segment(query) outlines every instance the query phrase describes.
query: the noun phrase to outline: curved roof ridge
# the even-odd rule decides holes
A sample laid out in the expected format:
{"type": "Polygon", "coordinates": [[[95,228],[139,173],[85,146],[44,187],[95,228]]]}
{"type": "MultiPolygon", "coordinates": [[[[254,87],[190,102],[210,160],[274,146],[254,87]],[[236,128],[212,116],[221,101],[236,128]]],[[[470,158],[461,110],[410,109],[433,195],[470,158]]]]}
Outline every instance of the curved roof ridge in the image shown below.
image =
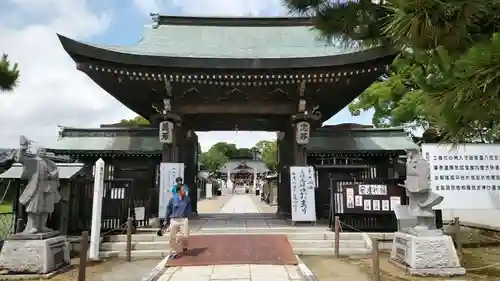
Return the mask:
{"type": "Polygon", "coordinates": [[[264,26],[313,26],[313,17],[204,17],[182,16],[161,15],[161,14],[152,13],[151,15],[152,19],[156,26],[163,25],[181,25],[204,26],[245,26],[249,27],[264,26]]]}

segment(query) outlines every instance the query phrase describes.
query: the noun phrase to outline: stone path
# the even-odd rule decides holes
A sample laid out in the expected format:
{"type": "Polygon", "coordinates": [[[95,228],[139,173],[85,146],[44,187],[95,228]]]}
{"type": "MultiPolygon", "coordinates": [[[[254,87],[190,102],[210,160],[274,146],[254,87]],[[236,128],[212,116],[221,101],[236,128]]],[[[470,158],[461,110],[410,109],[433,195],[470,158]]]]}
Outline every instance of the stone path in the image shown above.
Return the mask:
{"type": "Polygon", "coordinates": [[[229,213],[240,213],[238,214],[245,213],[245,214],[252,213],[259,213],[259,210],[252,200],[252,199],[248,197],[252,195],[232,195],[230,200],[225,204],[219,212],[220,213],[228,214],[229,213]]]}
{"type": "Polygon", "coordinates": [[[231,198],[231,196],[229,195],[224,195],[220,196],[215,196],[211,199],[203,199],[197,202],[198,209],[198,213],[201,214],[214,213],[218,213],[223,207],[231,198]]]}
{"type": "Polygon", "coordinates": [[[232,280],[245,281],[302,281],[301,277],[298,272],[297,266],[269,265],[258,265],[249,264],[245,265],[224,265],[202,266],[178,267],[169,267],[163,275],[157,281],[228,281],[232,280]]]}

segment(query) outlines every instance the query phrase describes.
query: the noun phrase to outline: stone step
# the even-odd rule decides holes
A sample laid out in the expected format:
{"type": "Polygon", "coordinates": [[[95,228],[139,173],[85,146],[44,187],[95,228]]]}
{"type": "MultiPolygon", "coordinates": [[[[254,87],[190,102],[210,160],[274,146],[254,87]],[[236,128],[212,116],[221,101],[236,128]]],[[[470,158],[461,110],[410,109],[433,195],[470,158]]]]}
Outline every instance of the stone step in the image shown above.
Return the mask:
{"type": "MultiPolygon", "coordinates": [[[[294,248],[293,250],[296,255],[303,256],[334,256],[335,252],[333,248],[294,248]]],[[[364,248],[340,248],[339,252],[341,256],[354,256],[370,254],[372,252],[368,249],[364,248]]]]}
{"type": "MultiPolygon", "coordinates": [[[[291,248],[334,248],[334,242],[327,240],[290,240],[291,248]]],[[[164,241],[146,241],[132,242],[132,250],[156,250],[169,249],[169,244],[166,240],[164,241]]],[[[126,242],[105,242],[100,245],[100,251],[126,251],[126,242]]],[[[340,240],[340,248],[362,248],[366,247],[365,242],[360,240],[340,240]]]]}
{"type": "MultiPolygon", "coordinates": [[[[168,249],[164,250],[133,250],[131,253],[131,258],[136,259],[157,258],[159,259],[168,255],[169,253],[168,249]]],[[[335,252],[333,248],[295,248],[294,253],[298,255],[323,256],[334,256],[335,252]]],[[[365,255],[370,253],[370,250],[362,248],[350,248],[344,249],[340,248],[340,255],[344,256],[355,255],[365,255]]],[[[104,259],[113,258],[126,258],[126,251],[100,251],[100,257],[104,259]]]]}
{"type": "MultiPolygon", "coordinates": [[[[227,232],[224,232],[224,235],[239,235],[246,234],[244,235],[259,234],[281,234],[286,235],[289,240],[325,240],[334,241],[334,232],[313,232],[309,233],[305,232],[300,233],[298,232],[291,233],[283,232],[275,232],[271,233],[267,232],[255,233],[227,232]]],[[[148,234],[136,234],[132,235],[132,242],[163,241],[167,241],[168,237],[165,235],[160,237],[155,234],[152,233],[148,234]]],[[[340,240],[347,240],[364,241],[364,236],[360,233],[340,233],[340,240]]],[[[126,235],[113,235],[104,237],[104,241],[109,242],[124,242],[128,239],[126,235]]],[[[199,232],[195,233],[191,233],[191,235],[213,235],[216,233],[204,233],[199,232]]]]}

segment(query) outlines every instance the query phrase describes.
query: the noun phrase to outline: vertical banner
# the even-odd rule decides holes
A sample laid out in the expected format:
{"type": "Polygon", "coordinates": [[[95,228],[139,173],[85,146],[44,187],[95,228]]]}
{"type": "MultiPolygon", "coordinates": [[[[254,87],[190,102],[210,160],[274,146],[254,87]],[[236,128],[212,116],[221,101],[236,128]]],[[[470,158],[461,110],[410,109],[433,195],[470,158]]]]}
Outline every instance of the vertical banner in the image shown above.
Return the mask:
{"type": "Polygon", "coordinates": [[[165,214],[167,205],[169,201],[172,196],[172,192],[171,191],[177,177],[182,177],[184,180],[184,163],[175,163],[161,162],[160,165],[160,179],[159,202],[159,212],[158,214],[161,219],[165,214]]]}
{"type": "Polygon", "coordinates": [[[290,166],[290,179],[292,215],[292,221],[296,222],[299,221],[316,222],[315,200],[316,175],[313,166],[290,166]]]}

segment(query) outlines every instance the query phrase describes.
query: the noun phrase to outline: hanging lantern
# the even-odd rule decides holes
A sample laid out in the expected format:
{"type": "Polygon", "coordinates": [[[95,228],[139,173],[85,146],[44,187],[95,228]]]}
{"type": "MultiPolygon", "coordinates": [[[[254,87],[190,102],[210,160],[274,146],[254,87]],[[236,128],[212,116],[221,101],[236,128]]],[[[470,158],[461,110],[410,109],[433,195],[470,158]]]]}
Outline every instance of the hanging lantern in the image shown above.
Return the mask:
{"type": "Polygon", "coordinates": [[[308,143],[310,138],[310,125],[309,123],[305,121],[301,121],[296,124],[296,142],[301,145],[304,145],[308,143]]]}
{"type": "Polygon", "coordinates": [[[159,130],[159,137],[160,143],[162,143],[171,144],[173,141],[173,133],[174,125],[172,122],[168,121],[163,121],[160,123],[159,130]]]}

